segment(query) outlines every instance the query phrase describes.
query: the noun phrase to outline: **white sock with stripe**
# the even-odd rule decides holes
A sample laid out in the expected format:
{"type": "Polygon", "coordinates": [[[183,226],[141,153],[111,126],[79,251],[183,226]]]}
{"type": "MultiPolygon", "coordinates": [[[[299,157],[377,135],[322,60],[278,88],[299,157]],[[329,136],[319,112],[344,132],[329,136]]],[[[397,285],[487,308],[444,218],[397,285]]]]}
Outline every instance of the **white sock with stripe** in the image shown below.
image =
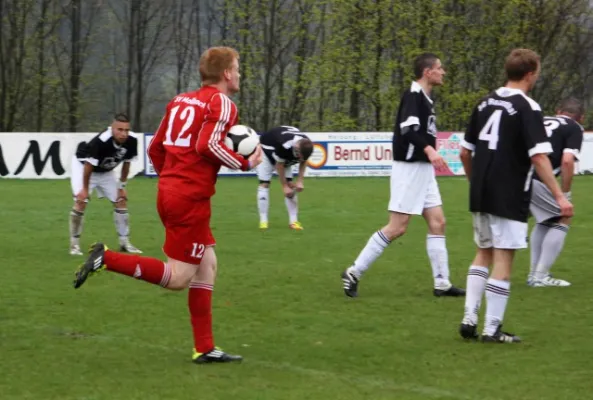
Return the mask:
{"type": "Polygon", "coordinates": [[[348,269],[348,272],[351,273],[359,279],[365,271],[370,267],[383,252],[391,242],[383,232],[379,230],[372,235],[363,249],[355,261],[353,266],[348,269]]]}

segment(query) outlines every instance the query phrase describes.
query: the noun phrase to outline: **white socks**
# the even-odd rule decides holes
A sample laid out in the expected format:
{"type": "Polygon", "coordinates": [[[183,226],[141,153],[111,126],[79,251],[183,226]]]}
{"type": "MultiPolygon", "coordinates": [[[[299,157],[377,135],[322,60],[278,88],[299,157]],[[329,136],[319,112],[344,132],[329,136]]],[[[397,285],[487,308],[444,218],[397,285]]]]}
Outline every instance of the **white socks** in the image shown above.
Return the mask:
{"type": "Polygon", "coordinates": [[[426,247],[433,273],[434,283],[434,288],[437,289],[447,290],[452,286],[449,280],[448,251],[446,247],[445,236],[441,235],[435,235],[427,234],[426,247]]]}
{"type": "Polygon", "coordinates": [[[260,222],[268,222],[269,198],[269,188],[265,188],[260,186],[259,185],[257,193],[257,200],[260,219],[260,222]]]}
{"type": "Polygon", "coordinates": [[[535,278],[540,280],[549,275],[550,270],[563,248],[566,236],[568,232],[569,226],[562,224],[551,224],[542,242],[540,254],[535,267],[534,276],[535,278]]]}
{"type": "Polygon", "coordinates": [[[127,241],[129,234],[129,218],[128,209],[116,208],[114,210],[114,220],[117,232],[120,238],[121,243],[124,237],[127,241]]]}
{"type": "Polygon", "coordinates": [[[482,297],[484,293],[489,274],[489,271],[487,267],[471,265],[468,271],[466,286],[466,293],[464,313],[463,324],[476,325],[478,324],[478,315],[481,304],[482,297]]]}
{"type": "Polygon", "coordinates": [[[353,266],[348,269],[348,273],[351,273],[358,278],[367,270],[370,266],[383,252],[391,242],[383,233],[383,232],[379,230],[372,235],[363,249],[355,261],[353,266]]]}
{"type": "Polygon", "coordinates": [[[486,313],[483,334],[491,336],[494,335],[498,327],[502,324],[506,308],[510,293],[510,282],[491,278],[487,280],[486,291],[486,313]]]}
{"type": "Polygon", "coordinates": [[[298,221],[298,200],[296,192],[293,197],[289,198],[285,197],[285,202],[289,217],[289,224],[292,224],[298,221]]]}

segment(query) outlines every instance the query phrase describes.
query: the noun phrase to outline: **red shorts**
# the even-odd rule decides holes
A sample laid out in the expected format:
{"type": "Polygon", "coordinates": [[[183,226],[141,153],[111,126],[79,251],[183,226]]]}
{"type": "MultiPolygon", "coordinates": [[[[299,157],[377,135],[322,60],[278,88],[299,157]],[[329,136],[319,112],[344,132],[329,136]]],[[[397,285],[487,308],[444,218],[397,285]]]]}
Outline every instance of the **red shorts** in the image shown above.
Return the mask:
{"type": "Polygon", "coordinates": [[[157,198],[157,209],[161,220],[166,230],[165,242],[163,248],[164,253],[169,257],[177,260],[196,265],[200,264],[206,247],[215,245],[215,241],[210,228],[210,222],[211,210],[210,199],[198,200],[192,200],[165,191],[159,191],[157,198]]]}

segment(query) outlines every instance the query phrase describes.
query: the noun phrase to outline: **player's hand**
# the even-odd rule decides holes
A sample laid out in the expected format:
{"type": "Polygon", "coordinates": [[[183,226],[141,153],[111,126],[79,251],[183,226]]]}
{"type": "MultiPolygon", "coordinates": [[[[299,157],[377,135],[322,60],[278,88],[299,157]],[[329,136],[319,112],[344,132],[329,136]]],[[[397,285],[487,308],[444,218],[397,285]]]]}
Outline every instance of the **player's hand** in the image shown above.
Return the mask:
{"type": "Polygon", "coordinates": [[[290,198],[294,197],[295,192],[292,187],[288,184],[287,184],[283,186],[283,190],[285,197],[290,198]]]}
{"type": "Polygon", "coordinates": [[[295,184],[294,188],[296,191],[297,192],[302,192],[304,189],[304,185],[302,180],[297,180],[296,184],[295,184]]]}
{"type": "Polygon", "coordinates": [[[444,159],[433,147],[429,146],[425,149],[425,154],[426,154],[429,160],[436,170],[446,170],[447,168],[447,164],[444,159]]]}
{"type": "Polygon", "coordinates": [[[252,169],[258,166],[262,161],[263,151],[262,153],[261,145],[258,145],[255,151],[251,155],[248,159],[249,163],[249,168],[252,169]]]}
{"type": "Polygon", "coordinates": [[[84,203],[88,198],[88,192],[86,189],[82,189],[76,196],[76,201],[79,203],[84,203]]]}
{"type": "Polygon", "coordinates": [[[561,211],[561,215],[564,217],[572,217],[574,212],[572,203],[568,200],[564,194],[563,194],[561,198],[557,199],[558,206],[559,206],[561,211]]]}

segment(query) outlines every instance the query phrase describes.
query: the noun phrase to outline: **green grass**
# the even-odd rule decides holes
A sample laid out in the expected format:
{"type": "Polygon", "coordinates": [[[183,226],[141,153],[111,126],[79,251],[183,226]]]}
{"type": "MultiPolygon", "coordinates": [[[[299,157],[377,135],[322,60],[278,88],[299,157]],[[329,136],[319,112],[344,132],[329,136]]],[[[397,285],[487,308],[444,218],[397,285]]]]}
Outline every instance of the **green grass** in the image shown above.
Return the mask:
{"type": "MultiPolygon", "coordinates": [[[[213,230],[218,243],[219,271],[214,300],[215,338],[219,345],[246,358],[241,365],[195,366],[190,361],[192,343],[185,292],[175,293],[108,272],[91,279],[78,291],[71,289],[72,274],[80,260],[68,255],[68,213],[71,203],[68,181],[0,181],[0,283],[0,399],[14,399],[126,399],[288,399],[589,399],[592,391],[591,286],[592,279],[590,226],[593,222],[593,205],[587,203],[593,187],[590,177],[578,177],[573,191],[577,216],[553,273],[574,283],[571,288],[527,288],[528,251],[519,252],[504,326],[522,335],[526,343],[514,346],[463,343],[456,334],[463,307],[463,299],[438,299],[431,296],[432,278],[425,250],[426,227],[422,219],[413,220],[407,235],[393,244],[365,276],[358,300],[344,298],[338,274],[353,261],[372,233],[386,222],[388,178],[340,179],[309,179],[301,199],[301,219],[306,231],[290,232],[278,182],[272,188],[270,231],[258,232],[254,179],[221,178],[214,201],[213,230]]],[[[453,282],[465,286],[465,274],[474,253],[465,181],[457,177],[439,180],[448,220],[448,245],[453,282]]],[[[155,208],[156,180],[137,178],[129,184],[132,242],[151,256],[162,257],[163,232],[155,208]]],[[[113,246],[117,244],[110,203],[93,199],[87,211],[83,239],[85,247],[98,238],[113,246]]]]}

